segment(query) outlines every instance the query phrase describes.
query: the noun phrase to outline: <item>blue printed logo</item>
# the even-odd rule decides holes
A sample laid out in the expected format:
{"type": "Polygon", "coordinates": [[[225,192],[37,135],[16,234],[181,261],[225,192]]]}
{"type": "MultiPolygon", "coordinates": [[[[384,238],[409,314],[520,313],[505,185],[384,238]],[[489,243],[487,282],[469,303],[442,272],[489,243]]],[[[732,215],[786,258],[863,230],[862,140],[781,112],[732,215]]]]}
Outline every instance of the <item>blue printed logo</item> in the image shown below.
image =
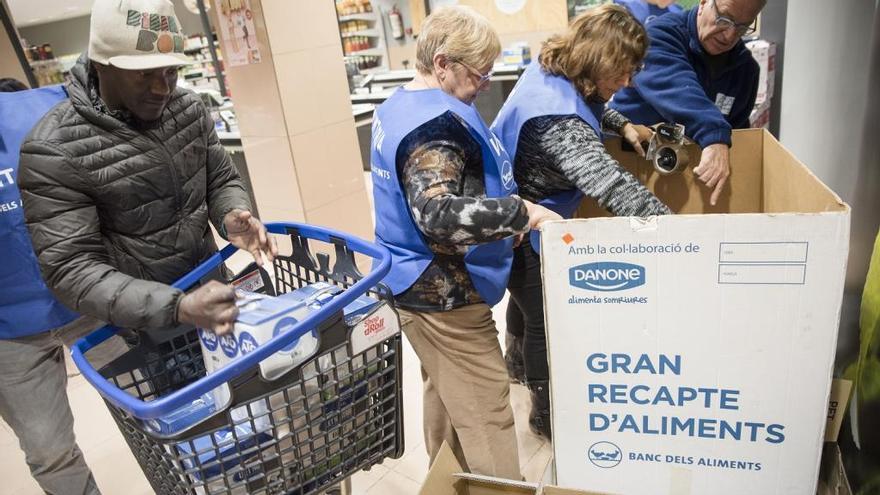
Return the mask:
{"type": "Polygon", "coordinates": [[[225,355],[230,358],[234,358],[238,352],[238,347],[236,339],[234,335],[230,334],[227,334],[219,338],[219,343],[222,350],[225,355]]]}
{"type": "Polygon", "coordinates": [[[595,443],[588,449],[588,458],[592,464],[600,468],[612,468],[617,466],[622,460],[622,451],[613,443],[604,441],[595,443]]]}
{"type": "Polygon", "coordinates": [[[200,328],[198,330],[199,336],[204,347],[210,352],[216,351],[218,344],[218,339],[217,335],[210,331],[200,328]]]}
{"type": "Polygon", "coordinates": [[[505,160],[502,165],[501,173],[501,177],[503,185],[506,190],[511,190],[514,183],[514,177],[510,160],[505,160]]]}
{"type": "Polygon", "coordinates": [[[242,332],[239,337],[238,348],[239,346],[242,355],[250,354],[249,353],[254,351],[258,346],[256,339],[252,335],[247,332],[242,332]]]}
{"type": "Polygon", "coordinates": [[[617,291],[631,289],[643,285],[645,281],[645,268],[639,265],[616,262],[595,262],[576,266],[569,268],[569,281],[571,286],[594,291],[617,291]]]}
{"type": "MultiPolygon", "coordinates": [[[[290,317],[286,317],[279,320],[275,327],[273,331],[273,337],[274,337],[282,333],[288,332],[294,328],[298,321],[294,318],[290,317]]],[[[296,346],[298,342],[298,338],[292,342],[292,343],[285,347],[280,350],[286,352],[291,352],[296,346]]]]}

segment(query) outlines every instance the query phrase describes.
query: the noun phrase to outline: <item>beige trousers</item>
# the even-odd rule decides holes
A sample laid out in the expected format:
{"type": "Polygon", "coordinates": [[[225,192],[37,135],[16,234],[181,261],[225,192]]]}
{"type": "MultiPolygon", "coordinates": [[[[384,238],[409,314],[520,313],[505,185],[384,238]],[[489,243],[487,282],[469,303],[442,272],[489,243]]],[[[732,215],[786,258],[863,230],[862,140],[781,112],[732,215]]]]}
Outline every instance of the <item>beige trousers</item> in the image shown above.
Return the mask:
{"type": "Polygon", "coordinates": [[[518,480],[522,479],[519,466],[519,459],[513,411],[510,404],[509,380],[491,311],[487,304],[474,304],[444,312],[415,312],[400,310],[404,331],[420,360],[424,389],[424,432],[427,451],[432,464],[444,441],[449,444],[463,468],[475,473],[518,480]]]}

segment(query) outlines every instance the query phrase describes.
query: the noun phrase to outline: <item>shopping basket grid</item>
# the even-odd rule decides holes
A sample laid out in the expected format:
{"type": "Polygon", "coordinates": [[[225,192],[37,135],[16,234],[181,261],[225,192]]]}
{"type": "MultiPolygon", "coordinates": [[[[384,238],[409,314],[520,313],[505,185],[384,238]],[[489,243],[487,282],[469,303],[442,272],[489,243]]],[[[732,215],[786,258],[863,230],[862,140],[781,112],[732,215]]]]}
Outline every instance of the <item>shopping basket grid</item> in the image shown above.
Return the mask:
{"type": "MultiPolygon", "coordinates": [[[[274,381],[263,380],[256,364],[228,381],[233,404],[182,433],[162,436],[149,426],[156,413],[140,415],[101,390],[110,384],[147,405],[204,379],[206,374],[197,330],[188,327],[144,335],[137,346],[99,371],[107,385],[93,383],[102,393],[116,423],[155,491],[160,494],[315,494],[359,470],[367,469],[389,457],[398,458],[403,454],[401,371],[401,333],[355,354],[350,347],[350,330],[339,310],[323,318],[318,325],[320,350],[310,359],[274,381]]],[[[289,235],[292,253],[277,257],[274,263],[274,289],[279,295],[322,280],[347,289],[363,278],[356,266],[350,240],[338,233],[311,227],[293,224],[269,224],[270,231],[289,235]],[[317,236],[333,247],[333,267],[329,254],[311,252],[317,236]]],[[[391,294],[382,285],[374,285],[367,292],[375,298],[388,302],[391,294]]],[[[73,350],[78,366],[89,344],[73,350]]]]}

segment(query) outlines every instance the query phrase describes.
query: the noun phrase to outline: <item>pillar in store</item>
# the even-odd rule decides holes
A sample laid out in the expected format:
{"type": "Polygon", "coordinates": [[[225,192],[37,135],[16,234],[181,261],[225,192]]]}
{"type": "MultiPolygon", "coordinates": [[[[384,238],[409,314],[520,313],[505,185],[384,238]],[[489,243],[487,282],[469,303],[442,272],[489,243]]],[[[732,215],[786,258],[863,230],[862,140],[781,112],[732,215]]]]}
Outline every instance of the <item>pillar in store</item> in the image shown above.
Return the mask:
{"type": "Polygon", "coordinates": [[[266,0],[211,0],[217,35],[220,40],[227,81],[238,119],[245,156],[260,215],[265,220],[295,220],[331,227],[366,238],[373,238],[372,223],[349,96],[349,92],[333,2],[328,0],[314,1],[266,0]],[[259,51],[259,63],[251,57],[250,63],[233,65],[231,49],[236,49],[242,54],[255,48],[259,51]],[[252,20],[255,33],[249,32],[249,40],[242,37],[251,28],[247,20],[252,20]]]}
{"type": "Polygon", "coordinates": [[[3,30],[0,34],[0,78],[9,77],[14,78],[28,85],[28,80],[27,75],[19,57],[20,50],[16,49],[20,47],[19,35],[13,23],[8,5],[4,0],[0,0],[0,30],[3,30]]]}

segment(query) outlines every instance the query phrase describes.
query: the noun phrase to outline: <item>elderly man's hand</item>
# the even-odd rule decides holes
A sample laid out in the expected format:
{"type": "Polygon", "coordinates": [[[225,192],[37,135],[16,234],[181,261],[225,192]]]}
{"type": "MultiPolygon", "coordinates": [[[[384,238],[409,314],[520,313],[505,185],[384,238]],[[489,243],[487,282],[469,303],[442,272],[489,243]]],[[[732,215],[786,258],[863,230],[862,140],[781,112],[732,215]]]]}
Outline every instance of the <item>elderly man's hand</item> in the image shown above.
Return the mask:
{"type": "Polygon", "coordinates": [[[219,335],[223,335],[232,331],[238,312],[235,302],[236,297],[232,286],[223,284],[212,280],[192,292],[186,294],[180,299],[177,310],[177,315],[179,323],[186,323],[209,330],[219,335]]]}
{"type": "Polygon", "coordinates": [[[714,188],[710,198],[710,204],[715,206],[722,190],[730,174],[729,155],[729,149],[728,145],[721,143],[716,143],[708,146],[702,150],[701,160],[698,166],[692,170],[696,176],[709,187],[714,188]]]}
{"type": "Polygon", "coordinates": [[[252,254],[258,266],[263,264],[263,253],[265,253],[268,262],[272,262],[277,254],[277,244],[268,234],[263,224],[248,211],[234,209],[224,216],[224,224],[229,242],[238,248],[246,250],[252,254]]]}
{"type": "Polygon", "coordinates": [[[642,145],[643,142],[650,142],[654,134],[653,130],[649,127],[642,125],[627,123],[621,130],[622,137],[633,146],[633,147],[640,156],[645,157],[646,151],[642,145]]]}

